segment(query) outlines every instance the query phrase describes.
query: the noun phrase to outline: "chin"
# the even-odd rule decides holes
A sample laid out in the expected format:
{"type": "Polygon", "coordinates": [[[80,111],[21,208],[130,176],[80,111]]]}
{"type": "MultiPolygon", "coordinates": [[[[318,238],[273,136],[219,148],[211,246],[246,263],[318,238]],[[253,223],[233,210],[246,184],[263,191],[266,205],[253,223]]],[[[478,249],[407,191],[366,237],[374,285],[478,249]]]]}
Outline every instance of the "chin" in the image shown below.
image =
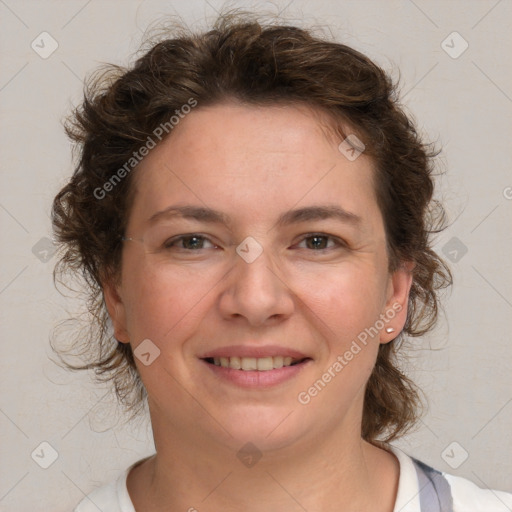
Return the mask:
{"type": "Polygon", "coordinates": [[[303,421],[297,421],[300,419],[297,413],[292,407],[247,406],[237,408],[237,410],[223,415],[222,420],[223,425],[232,437],[225,436],[224,440],[229,444],[231,448],[237,451],[246,444],[250,443],[262,451],[282,449],[292,445],[308,432],[308,424],[303,421]]]}

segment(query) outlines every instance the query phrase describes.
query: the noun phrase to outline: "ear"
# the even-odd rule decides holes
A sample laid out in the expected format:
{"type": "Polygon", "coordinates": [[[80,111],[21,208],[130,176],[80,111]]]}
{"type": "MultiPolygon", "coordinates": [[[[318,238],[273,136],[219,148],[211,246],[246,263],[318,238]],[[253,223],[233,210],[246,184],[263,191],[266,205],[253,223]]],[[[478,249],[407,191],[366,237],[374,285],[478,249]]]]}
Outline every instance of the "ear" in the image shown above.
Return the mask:
{"type": "Polygon", "coordinates": [[[389,276],[387,288],[386,303],[381,315],[384,325],[380,332],[380,343],[388,343],[397,337],[403,329],[407,319],[408,303],[409,295],[413,280],[413,270],[415,266],[414,262],[410,261],[406,261],[401,263],[398,269],[389,276]],[[393,329],[393,332],[387,332],[387,329],[393,329]]]}
{"type": "Polygon", "coordinates": [[[114,331],[114,335],[117,341],[124,343],[129,343],[129,338],[126,321],[126,310],[118,290],[118,286],[110,280],[108,280],[103,283],[103,295],[106,307],[113,325],[114,331]]]}

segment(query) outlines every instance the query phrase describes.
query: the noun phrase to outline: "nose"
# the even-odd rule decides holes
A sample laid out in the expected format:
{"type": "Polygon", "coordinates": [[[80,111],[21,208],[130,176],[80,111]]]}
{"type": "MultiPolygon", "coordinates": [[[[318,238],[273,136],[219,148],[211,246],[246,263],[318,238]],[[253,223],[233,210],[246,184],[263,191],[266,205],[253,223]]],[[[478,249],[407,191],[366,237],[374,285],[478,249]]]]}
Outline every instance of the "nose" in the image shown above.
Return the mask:
{"type": "Polygon", "coordinates": [[[244,319],[250,326],[260,326],[270,322],[282,321],[290,316],[294,309],[293,293],[281,275],[278,266],[274,263],[269,251],[264,250],[255,260],[249,263],[236,254],[233,270],[226,276],[225,287],[220,296],[219,307],[222,315],[227,319],[244,319]]]}

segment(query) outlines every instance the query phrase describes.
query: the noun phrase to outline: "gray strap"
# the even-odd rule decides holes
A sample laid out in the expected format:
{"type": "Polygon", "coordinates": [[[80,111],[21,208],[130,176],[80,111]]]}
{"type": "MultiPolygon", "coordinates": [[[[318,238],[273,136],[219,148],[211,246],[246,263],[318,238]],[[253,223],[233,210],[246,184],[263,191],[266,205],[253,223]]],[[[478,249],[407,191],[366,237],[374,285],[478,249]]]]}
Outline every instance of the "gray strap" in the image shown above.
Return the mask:
{"type": "Polygon", "coordinates": [[[418,476],[420,505],[421,512],[453,512],[453,502],[450,485],[442,473],[421,462],[416,459],[412,458],[418,476]]]}

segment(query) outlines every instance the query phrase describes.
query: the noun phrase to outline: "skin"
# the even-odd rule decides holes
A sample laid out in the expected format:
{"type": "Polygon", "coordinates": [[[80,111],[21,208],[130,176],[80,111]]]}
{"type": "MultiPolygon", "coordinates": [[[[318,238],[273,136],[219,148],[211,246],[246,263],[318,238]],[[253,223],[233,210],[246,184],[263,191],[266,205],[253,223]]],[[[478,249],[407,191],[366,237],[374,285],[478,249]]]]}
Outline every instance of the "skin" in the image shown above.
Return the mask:
{"type": "Polygon", "coordinates": [[[405,324],[411,280],[410,265],[389,274],[383,219],[376,201],[372,160],[363,153],[351,162],[337,149],[340,142],[324,114],[301,105],[255,107],[232,103],[196,108],[140,164],[134,177],[135,194],[126,233],[137,240],[124,242],[120,282],[104,284],[105,298],[117,339],[135,347],[147,338],[160,349],[160,355],[148,366],[136,360],[148,397],[157,454],[131,470],[126,484],[136,509],[150,512],[168,510],[251,511],[393,511],[400,467],[393,454],[360,439],[364,389],[375,362],[379,345],[391,341],[405,324]],[[234,344],[257,346],[273,344],[298,349],[312,359],[294,378],[269,389],[245,389],[219,380],[198,357],[207,350],[234,344]],[[154,213],[175,204],[211,207],[232,217],[231,227],[188,220],[176,220],[171,235],[198,233],[209,239],[200,250],[181,245],[164,254],[148,251],[146,220],[154,213]],[[297,394],[310,388],[359,335],[396,304],[402,308],[386,326],[395,328],[393,335],[382,330],[306,405],[299,404],[297,394]],[[278,227],[275,221],[284,211],[314,205],[336,205],[361,217],[357,225],[331,218],[278,227]],[[234,250],[249,235],[258,241],[264,251],[254,262],[246,263],[234,250]],[[235,454],[249,441],[264,455],[252,468],[242,464],[235,454]],[[318,232],[346,242],[338,246],[332,238],[321,251],[304,236],[318,232]]]}

